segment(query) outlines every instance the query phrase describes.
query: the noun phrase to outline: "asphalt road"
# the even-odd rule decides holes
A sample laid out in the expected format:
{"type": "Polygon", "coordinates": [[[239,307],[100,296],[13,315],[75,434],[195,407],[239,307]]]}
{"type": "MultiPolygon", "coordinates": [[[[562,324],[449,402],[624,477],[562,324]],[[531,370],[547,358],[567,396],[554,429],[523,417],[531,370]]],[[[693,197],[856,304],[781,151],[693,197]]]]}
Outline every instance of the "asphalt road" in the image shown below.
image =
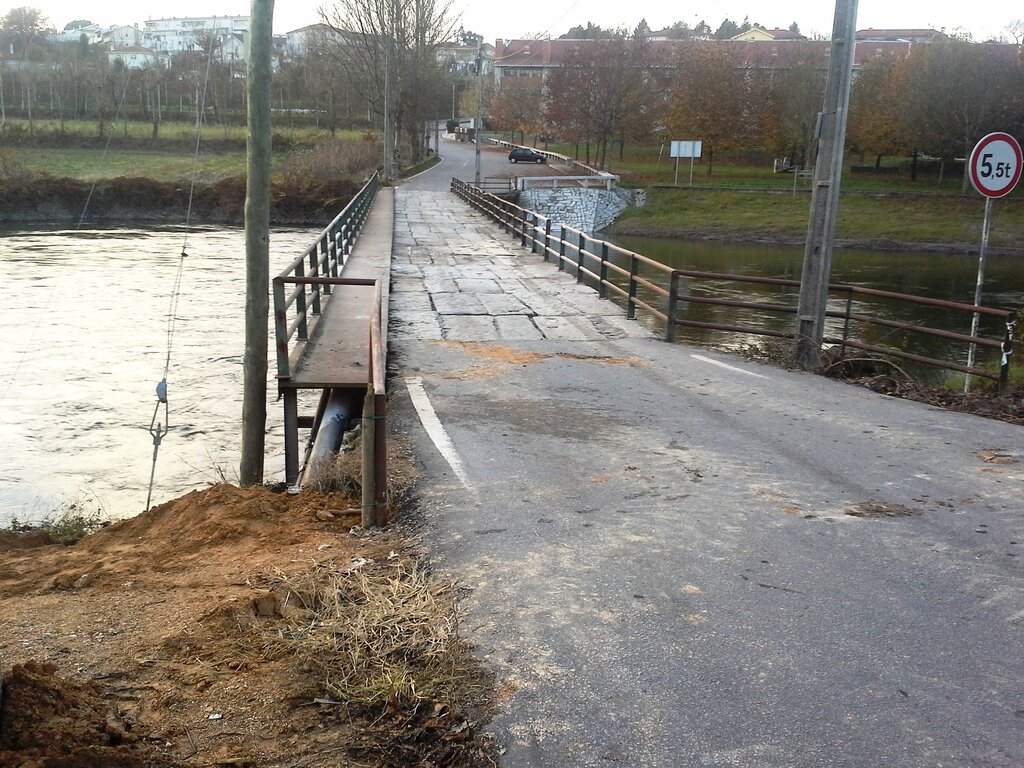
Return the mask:
{"type": "MultiPolygon", "coordinates": [[[[465,634],[497,674],[503,695],[491,727],[503,749],[504,768],[602,766],[734,766],[759,768],[1024,766],[1024,575],[1021,562],[1024,437],[1021,428],[890,398],[810,374],[786,371],[683,345],[668,345],[621,319],[621,311],[526,251],[456,201],[406,185],[397,192],[391,347],[395,422],[412,440],[424,474],[417,491],[425,538],[435,563],[465,586],[465,634]]],[[[449,173],[434,177],[436,188],[463,159],[443,148],[449,173]]]]}
{"type": "MultiPolygon", "coordinates": [[[[441,139],[441,154],[443,162],[423,174],[403,182],[403,189],[423,191],[430,190],[441,191],[449,189],[452,176],[465,181],[473,181],[475,177],[475,145],[441,139]]],[[[511,179],[517,176],[545,176],[563,173],[559,168],[545,164],[511,163],[508,159],[508,150],[485,142],[481,147],[481,177],[495,179],[511,179]]],[[[433,135],[431,135],[431,146],[433,146],[433,135]]]]}

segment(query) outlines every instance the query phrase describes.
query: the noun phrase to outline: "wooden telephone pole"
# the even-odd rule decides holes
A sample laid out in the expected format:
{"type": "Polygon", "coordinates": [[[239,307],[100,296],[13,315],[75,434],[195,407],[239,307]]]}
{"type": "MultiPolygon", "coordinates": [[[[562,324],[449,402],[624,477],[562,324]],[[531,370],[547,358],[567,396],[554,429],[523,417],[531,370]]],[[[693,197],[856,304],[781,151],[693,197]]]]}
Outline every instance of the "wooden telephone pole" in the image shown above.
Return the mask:
{"type": "Polygon", "coordinates": [[[818,151],[813,180],[810,214],[801,281],[796,334],[795,358],[797,363],[807,369],[818,368],[824,335],[826,307],[839,198],[855,42],[855,30],[858,0],[837,0],[823,108],[818,121],[818,151]]]}
{"type": "Polygon", "coordinates": [[[244,370],[240,481],[243,486],[259,484],[263,481],[265,445],[268,355],[270,174],[272,142],[271,119],[271,80],[273,0],[251,0],[251,11],[247,82],[248,104],[247,186],[245,208],[246,288],[244,370]]]}

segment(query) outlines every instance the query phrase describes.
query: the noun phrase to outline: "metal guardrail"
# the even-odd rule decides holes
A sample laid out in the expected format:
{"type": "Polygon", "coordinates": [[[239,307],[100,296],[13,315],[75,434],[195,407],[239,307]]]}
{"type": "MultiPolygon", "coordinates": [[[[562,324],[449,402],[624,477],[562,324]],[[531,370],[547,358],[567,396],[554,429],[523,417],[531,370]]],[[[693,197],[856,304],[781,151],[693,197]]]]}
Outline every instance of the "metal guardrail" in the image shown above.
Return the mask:
{"type": "Polygon", "coordinates": [[[598,176],[569,176],[565,175],[553,176],[523,176],[516,179],[517,188],[522,191],[532,188],[546,188],[557,189],[561,187],[601,188],[610,191],[616,186],[621,177],[611,174],[602,174],[598,176]]]}
{"type": "Polygon", "coordinates": [[[496,139],[489,139],[492,143],[507,149],[518,147],[528,148],[545,156],[550,164],[554,160],[558,165],[563,165],[574,170],[578,171],[578,175],[585,176],[596,176],[609,175],[602,171],[598,170],[567,156],[562,154],[520,145],[502,140],[496,139]]]}
{"type": "MultiPolygon", "coordinates": [[[[799,288],[798,280],[757,277],[677,269],[562,224],[553,229],[551,219],[489,194],[462,180],[452,179],[452,191],[497,222],[534,253],[540,253],[546,261],[554,260],[560,270],[573,270],[579,283],[589,278],[602,298],[614,296],[625,301],[626,318],[635,318],[638,306],[664,323],[666,341],[673,341],[679,326],[795,340],[795,330],[787,332],[752,326],[692,321],[679,316],[680,304],[690,303],[742,308],[796,316],[797,306],[718,298],[691,293],[693,280],[799,288]]],[[[996,381],[1001,392],[1007,385],[1017,312],[854,286],[829,284],[829,291],[845,299],[845,310],[827,310],[827,317],[843,320],[841,336],[826,337],[824,342],[848,348],[889,356],[996,381]],[[915,305],[939,307],[970,315],[976,313],[1005,321],[1005,332],[999,340],[876,317],[851,310],[856,296],[890,299],[915,305]],[[903,330],[999,351],[998,372],[851,339],[853,324],[903,330]]]]}
{"type": "Polygon", "coordinates": [[[375,173],[348,205],[284,271],[273,280],[273,288],[278,377],[279,382],[290,379],[294,364],[314,332],[332,294],[332,287],[341,285],[374,286],[374,295],[368,330],[369,347],[366,395],[364,399],[362,440],[363,444],[362,480],[363,496],[363,527],[378,526],[387,522],[386,335],[384,284],[386,279],[345,278],[341,275],[379,187],[379,175],[375,173]],[[296,310],[293,319],[289,322],[288,313],[293,306],[296,310]],[[295,349],[289,349],[293,336],[296,340],[295,349]]]}

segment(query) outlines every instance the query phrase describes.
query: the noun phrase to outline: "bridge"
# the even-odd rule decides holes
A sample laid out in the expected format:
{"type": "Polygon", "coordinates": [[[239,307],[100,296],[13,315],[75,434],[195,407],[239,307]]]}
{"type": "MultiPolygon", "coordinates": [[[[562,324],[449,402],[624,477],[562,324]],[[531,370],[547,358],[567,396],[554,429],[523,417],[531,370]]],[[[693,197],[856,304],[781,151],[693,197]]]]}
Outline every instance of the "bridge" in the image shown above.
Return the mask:
{"type": "MultiPolygon", "coordinates": [[[[1024,659],[1018,652],[1024,604],[1020,554],[1024,441],[1020,428],[887,397],[811,374],[764,366],[732,355],[666,342],[672,285],[627,260],[625,270],[584,234],[551,240],[541,216],[492,201],[473,207],[446,190],[450,178],[426,176],[395,189],[388,269],[373,279],[388,300],[389,432],[409,437],[424,475],[417,489],[423,539],[437,568],[465,586],[465,633],[507,690],[490,725],[503,749],[502,766],[683,765],[774,767],[970,765],[1014,766],[1024,763],[1024,740],[1019,729],[1024,659]],[[629,307],[648,322],[627,319],[629,307]]],[[[373,348],[364,318],[377,316],[365,293],[350,336],[368,339],[366,348],[353,354],[347,388],[380,395],[367,375],[373,348]]],[[[358,265],[366,223],[342,274],[358,265]]],[[[334,287],[319,264],[316,279],[334,287]]],[[[676,290],[676,301],[702,298],[676,290]]],[[[445,165],[461,162],[453,147],[445,165]]],[[[282,380],[282,394],[299,385],[282,380]]]]}

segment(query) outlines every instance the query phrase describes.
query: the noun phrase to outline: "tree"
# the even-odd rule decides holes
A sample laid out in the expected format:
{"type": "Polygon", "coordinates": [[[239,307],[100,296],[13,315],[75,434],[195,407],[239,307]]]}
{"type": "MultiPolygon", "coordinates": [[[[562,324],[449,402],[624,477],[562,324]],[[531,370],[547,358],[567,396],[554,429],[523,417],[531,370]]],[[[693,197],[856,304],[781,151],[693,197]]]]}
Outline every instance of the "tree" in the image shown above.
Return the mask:
{"type": "Polygon", "coordinates": [[[699,39],[708,39],[712,37],[712,30],[705,20],[702,19],[693,29],[693,36],[699,39]]]}
{"type": "Polygon", "coordinates": [[[488,108],[488,121],[491,126],[499,130],[520,133],[519,143],[522,143],[525,132],[538,132],[542,116],[542,93],[539,87],[511,87],[505,86],[495,96],[488,108]]]}
{"type": "Polygon", "coordinates": [[[717,40],[727,40],[741,33],[741,28],[737,23],[727,18],[726,18],[714,33],[713,37],[717,40]]]}
{"type": "Polygon", "coordinates": [[[604,30],[600,26],[588,21],[585,27],[576,25],[558,39],[600,40],[609,38],[615,34],[612,30],[604,30]]]}
{"type": "Polygon", "coordinates": [[[587,142],[588,156],[590,143],[596,144],[597,153],[596,162],[602,168],[606,166],[608,144],[615,137],[624,136],[629,130],[631,119],[644,111],[650,91],[646,86],[645,72],[647,47],[645,38],[630,37],[621,29],[614,38],[579,47],[571,52],[560,67],[548,79],[548,120],[561,133],[574,140],[587,142]]]}
{"type": "Polygon", "coordinates": [[[757,92],[767,95],[766,102],[761,105],[761,122],[767,140],[766,144],[774,149],[777,153],[791,157],[796,164],[807,167],[813,164],[812,152],[816,144],[812,134],[822,103],[827,65],[823,52],[809,53],[800,52],[790,58],[786,66],[770,71],[770,81],[757,92]]]}
{"type": "Polygon", "coordinates": [[[909,148],[906,127],[901,108],[902,98],[901,67],[896,59],[889,57],[871,59],[862,66],[852,86],[847,131],[847,144],[855,151],[876,155],[875,168],[880,166],[882,156],[895,154],[909,148]]]}
{"type": "Polygon", "coordinates": [[[342,60],[360,93],[384,124],[386,141],[385,175],[390,176],[391,153],[398,154],[402,138],[414,164],[423,153],[420,131],[421,120],[436,118],[432,112],[443,86],[443,77],[435,53],[437,46],[451,39],[456,29],[450,0],[337,0],[332,8],[322,10],[324,22],[334,31],[335,54],[342,60]]]}
{"type": "MultiPolygon", "coordinates": [[[[932,44],[914,47],[905,61],[906,70],[901,101],[905,108],[905,117],[916,147],[945,160],[968,156],[975,143],[985,134],[993,130],[1020,129],[1023,110],[1020,84],[1024,79],[1024,67],[1015,47],[974,43],[958,39],[946,39],[932,44]]],[[[962,184],[963,192],[967,191],[968,177],[965,169],[962,184]]]]}
{"type": "Polygon", "coordinates": [[[795,34],[800,34],[800,29],[798,23],[794,20],[788,28],[788,32],[789,31],[795,34]]]}
{"type": "Polygon", "coordinates": [[[714,153],[719,150],[742,146],[750,135],[752,127],[748,106],[749,81],[727,52],[715,44],[705,43],[688,47],[679,53],[676,63],[677,69],[666,107],[666,124],[676,138],[703,141],[703,149],[708,159],[708,174],[712,174],[714,153]]]}
{"type": "Polygon", "coordinates": [[[8,11],[0,21],[0,40],[9,51],[13,48],[14,55],[25,61],[29,61],[32,57],[33,44],[44,41],[47,34],[51,31],[44,15],[39,9],[27,6],[22,6],[8,11]]]}

